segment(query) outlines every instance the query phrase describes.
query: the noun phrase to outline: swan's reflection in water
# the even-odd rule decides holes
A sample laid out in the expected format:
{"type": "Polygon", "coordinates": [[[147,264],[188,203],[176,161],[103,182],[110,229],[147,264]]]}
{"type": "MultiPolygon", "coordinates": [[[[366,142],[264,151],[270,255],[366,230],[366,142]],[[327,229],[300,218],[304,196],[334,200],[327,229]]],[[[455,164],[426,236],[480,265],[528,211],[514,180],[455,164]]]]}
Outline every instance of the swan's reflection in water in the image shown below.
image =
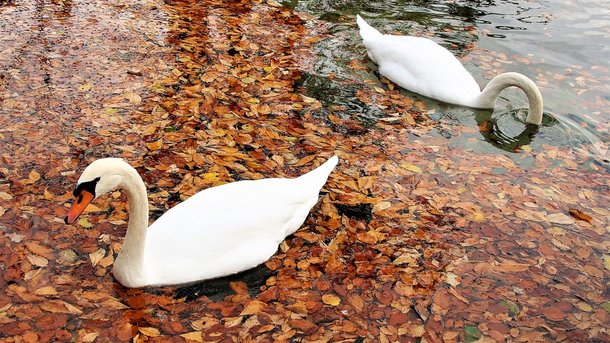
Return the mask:
{"type": "Polygon", "coordinates": [[[524,146],[530,145],[540,130],[540,126],[528,123],[525,123],[525,126],[521,132],[515,135],[509,131],[514,131],[514,125],[507,130],[500,122],[500,117],[491,117],[492,111],[488,111],[488,115],[484,117],[478,115],[475,117],[479,130],[485,141],[502,150],[510,152],[520,152],[524,146]]]}

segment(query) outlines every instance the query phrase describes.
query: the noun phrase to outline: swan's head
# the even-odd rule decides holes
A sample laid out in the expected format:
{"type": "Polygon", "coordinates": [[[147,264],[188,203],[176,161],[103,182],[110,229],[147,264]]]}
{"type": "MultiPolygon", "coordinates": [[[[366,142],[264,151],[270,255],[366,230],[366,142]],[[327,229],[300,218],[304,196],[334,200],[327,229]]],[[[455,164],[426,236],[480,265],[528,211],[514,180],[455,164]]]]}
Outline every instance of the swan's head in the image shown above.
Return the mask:
{"type": "Polygon", "coordinates": [[[104,158],[92,162],[82,173],[73,192],[75,198],[74,202],[65,219],[65,223],[73,223],[86,208],[91,201],[97,197],[114,190],[120,187],[123,182],[125,169],[132,169],[127,162],[118,158],[104,158]]]}

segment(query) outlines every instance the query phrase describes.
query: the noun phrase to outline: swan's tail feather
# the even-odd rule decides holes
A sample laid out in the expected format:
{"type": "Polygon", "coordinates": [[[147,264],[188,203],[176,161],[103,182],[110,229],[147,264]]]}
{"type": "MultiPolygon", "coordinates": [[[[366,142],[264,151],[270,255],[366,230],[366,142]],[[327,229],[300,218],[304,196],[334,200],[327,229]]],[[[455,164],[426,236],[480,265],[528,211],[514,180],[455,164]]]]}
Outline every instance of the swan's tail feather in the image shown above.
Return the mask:
{"type": "Polygon", "coordinates": [[[383,35],[380,32],[368,24],[363,18],[358,15],[357,16],[356,20],[360,30],[360,36],[361,36],[363,40],[374,37],[383,35]]]}
{"type": "Polygon", "coordinates": [[[306,182],[311,182],[315,188],[319,190],[325,184],[327,179],[329,175],[334,169],[338,162],[338,156],[334,156],[329,159],[323,164],[317,168],[297,178],[306,182]]]}

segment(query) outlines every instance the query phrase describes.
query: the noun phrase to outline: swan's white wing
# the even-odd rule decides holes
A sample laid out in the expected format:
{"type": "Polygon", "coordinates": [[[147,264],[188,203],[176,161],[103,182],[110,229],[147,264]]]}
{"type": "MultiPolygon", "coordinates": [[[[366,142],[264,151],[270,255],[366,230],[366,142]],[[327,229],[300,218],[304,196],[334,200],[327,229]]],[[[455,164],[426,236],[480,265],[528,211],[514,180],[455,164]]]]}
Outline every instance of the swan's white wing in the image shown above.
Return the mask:
{"type": "Polygon", "coordinates": [[[241,181],[207,189],[195,195],[171,209],[148,228],[145,252],[148,272],[156,280],[156,284],[176,284],[228,275],[253,267],[269,259],[276,251],[279,243],[288,235],[300,227],[313,205],[317,202],[319,189],[295,179],[275,179],[249,181],[241,181]]]}
{"type": "Polygon", "coordinates": [[[451,52],[434,42],[426,38],[409,36],[380,35],[363,38],[363,42],[369,53],[378,64],[380,73],[404,88],[417,93],[446,102],[468,106],[480,92],[480,88],[474,79],[451,52]]]}

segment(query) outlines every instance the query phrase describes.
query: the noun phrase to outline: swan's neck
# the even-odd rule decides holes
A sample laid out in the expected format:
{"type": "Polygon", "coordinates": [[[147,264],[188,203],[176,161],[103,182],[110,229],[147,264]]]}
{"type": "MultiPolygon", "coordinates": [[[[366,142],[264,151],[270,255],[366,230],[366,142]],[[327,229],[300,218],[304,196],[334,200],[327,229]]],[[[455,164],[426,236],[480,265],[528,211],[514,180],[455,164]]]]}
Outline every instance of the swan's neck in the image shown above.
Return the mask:
{"type": "Polygon", "coordinates": [[[514,86],[523,90],[528,98],[529,104],[529,109],[526,121],[536,125],[540,125],[542,120],[543,110],[543,102],[541,94],[538,88],[532,80],[521,74],[513,72],[509,72],[498,75],[491,80],[476,99],[474,107],[483,108],[493,108],[495,105],[497,97],[502,90],[508,87],[514,86]]]}
{"type": "Polygon", "coordinates": [[[144,263],[146,235],[148,224],[148,202],[145,184],[135,169],[130,167],[124,171],[123,180],[121,187],[127,195],[129,208],[129,220],[128,227],[120,253],[114,265],[114,272],[115,276],[122,284],[127,285],[138,283],[145,278],[145,267],[144,263]]]}

